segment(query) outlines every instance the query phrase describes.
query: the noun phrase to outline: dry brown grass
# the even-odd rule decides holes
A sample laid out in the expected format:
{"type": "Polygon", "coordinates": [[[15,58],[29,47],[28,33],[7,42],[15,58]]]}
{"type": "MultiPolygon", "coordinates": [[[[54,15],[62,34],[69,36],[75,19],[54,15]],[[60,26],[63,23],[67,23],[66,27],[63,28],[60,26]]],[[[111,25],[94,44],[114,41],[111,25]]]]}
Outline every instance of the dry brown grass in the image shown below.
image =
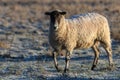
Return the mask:
{"type": "Polygon", "coordinates": [[[112,28],[112,29],[111,32],[112,30],[111,35],[113,36],[115,40],[120,40],[120,27],[118,28],[112,28]]]}
{"type": "Polygon", "coordinates": [[[110,23],[112,35],[112,38],[116,39],[120,39],[115,37],[118,35],[119,37],[120,25],[120,0],[13,0],[1,0],[0,3],[0,15],[4,15],[4,17],[0,17],[0,19],[6,26],[6,23],[12,23],[21,22],[23,24],[28,22],[33,23],[37,21],[38,21],[44,24],[42,25],[45,26],[44,22],[49,19],[44,15],[44,12],[49,11],[55,9],[61,9],[66,11],[69,13],[66,16],[67,18],[72,15],[77,14],[89,12],[96,12],[101,14],[107,17],[110,23]]]}
{"type": "Polygon", "coordinates": [[[10,44],[6,43],[7,42],[0,41],[0,48],[9,49],[10,48],[10,44]]]}

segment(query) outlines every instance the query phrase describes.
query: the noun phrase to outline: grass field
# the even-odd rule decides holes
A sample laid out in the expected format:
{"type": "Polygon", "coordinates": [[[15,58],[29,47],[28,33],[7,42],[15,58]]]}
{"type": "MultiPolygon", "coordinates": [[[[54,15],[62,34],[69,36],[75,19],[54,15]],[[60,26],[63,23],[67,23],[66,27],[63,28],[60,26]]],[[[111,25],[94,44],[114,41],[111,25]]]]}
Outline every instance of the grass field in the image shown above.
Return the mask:
{"type": "MultiPolygon", "coordinates": [[[[0,80],[79,80],[100,79],[104,79],[119,80],[120,78],[120,25],[120,1],[118,0],[0,0],[0,80]],[[101,52],[98,66],[96,70],[92,71],[90,70],[94,56],[93,52],[91,49],[79,50],[75,50],[73,53],[70,64],[70,69],[71,69],[69,74],[65,76],[55,70],[53,63],[53,60],[51,54],[51,49],[48,43],[48,30],[49,20],[48,16],[43,15],[47,11],[55,10],[53,9],[60,9],[67,12],[66,18],[68,18],[73,15],[90,12],[96,12],[103,15],[108,19],[111,31],[112,45],[113,55],[113,59],[116,67],[115,70],[111,71],[107,70],[106,68],[108,65],[107,55],[104,50],[104,49],[100,47],[101,52]]],[[[64,57],[59,56],[59,61],[61,66],[64,67],[64,57]]]]}
{"type": "Polygon", "coordinates": [[[120,1],[118,0],[86,0],[66,0],[68,1],[62,0],[55,0],[57,1],[51,0],[19,0],[13,0],[15,1],[7,0],[1,0],[0,3],[0,7],[1,21],[3,22],[4,26],[9,26],[11,22],[14,23],[20,23],[22,24],[30,22],[31,23],[38,22],[42,24],[44,26],[46,26],[46,24],[44,24],[48,19],[44,14],[45,11],[50,11],[56,9],[60,9],[68,12],[69,13],[65,16],[68,18],[73,15],[78,14],[90,12],[96,12],[105,16],[108,18],[110,24],[112,36],[112,38],[116,39],[120,39],[120,37],[117,35],[120,35],[120,8],[119,10],[120,5],[120,1]]]}

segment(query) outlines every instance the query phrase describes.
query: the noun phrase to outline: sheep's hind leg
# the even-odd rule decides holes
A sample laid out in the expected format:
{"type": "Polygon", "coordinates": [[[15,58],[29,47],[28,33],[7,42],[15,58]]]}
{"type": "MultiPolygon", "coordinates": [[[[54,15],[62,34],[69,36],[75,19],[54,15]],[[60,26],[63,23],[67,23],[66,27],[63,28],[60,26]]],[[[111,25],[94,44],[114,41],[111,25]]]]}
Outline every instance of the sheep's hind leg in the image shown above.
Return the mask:
{"type": "Polygon", "coordinates": [[[56,56],[57,57],[56,51],[55,53],[53,50],[53,56],[55,68],[56,68],[58,72],[62,71],[62,69],[58,67],[58,64],[56,56]]]}
{"type": "Polygon", "coordinates": [[[112,70],[113,70],[114,66],[113,62],[112,55],[111,43],[107,41],[104,41],[103,43],[104,45],[103,46],[107,53],[108,57],[109,64],[109,68],[107,69],[112,70]]]}
{"type": "Polygon", "coordinates": [[[94,52],[95,55],[93,63],[91,70],[95,70],[94,69],[96,66],[98,62],[99,54],[100,52],[98,48],[99,44],[98,42],[94,44],[92,48],[94,52]]]}
{"type": "Polygon", "coordinates": [[[68,51],[66,53],[65,60],[66,64],[65,65],[64,73],[68,72],[69,70],[69,68],[70,56],[71,53],[68,51]]]}
{"type": "Polygon", "coordinates": [[[106,52],[107,52],[109,63],[109,69],[112,70],[113,70],[114,66],[112,56],[112,49],[108,47],[105,47],[106,52]]]}

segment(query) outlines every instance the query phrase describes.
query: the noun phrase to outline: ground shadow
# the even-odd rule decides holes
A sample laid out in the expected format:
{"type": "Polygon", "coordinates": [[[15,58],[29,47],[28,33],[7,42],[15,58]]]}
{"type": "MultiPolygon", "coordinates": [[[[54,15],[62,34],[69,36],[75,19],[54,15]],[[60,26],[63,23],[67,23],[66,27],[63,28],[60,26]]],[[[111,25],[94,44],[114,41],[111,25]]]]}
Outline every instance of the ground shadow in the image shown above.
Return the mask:
{"type": "MultiPolygon", "coordinates": [[[[44,55],[40,54],[42,55],[37,55],[25,57],[24,56],[12,57],[8,54],[3,54],[5,55],[0,55],[0,61],[3,62],[9,61],[13,62],[26,61],[53,61],[53,57],[48,55],[44,55]]],[[[86,56],[82,57],[84,56],[79,56],[71,57],[72,62],[73,61],[84,60],[93,60],[93,56],[91,56],[87,55],[89,56],[86,56]]],[[[61,60],[65,60],[65,57],[59,57],[57,58],[59,62],[60,59],[61,60]]]]}
{"type": "Polygon", "coordinates": [[[25,57],[24,56],[12,57],[11,56],[7,54],[8,55],[0,55],[0,62],[4,62],[9,61],[14,62],[27,61],[25,62],[30,61],[51,61],[52,59],[52,57],[51,56],[43,55],[37,55],[25,57]]]}
{"type": "MultiPolygon", "coordinates": [[[[4,62],[7,61],[11,61],[15,62],[20,61],[52,61],[53,59],[53,57],[49,55],[45,54],[44,55],[40,54],[42,55],[37,55],[25,57],[24,56],[12,57],[8,54],[3,54],[5,55],[0,55],[0,61],[4,62]]],[[[72,61],[76,61],[87,60],[93,60],[94,58],[94,56],[90,55],[86,55],[88,56],[72,56],[70,60],[72,61]]],[[[60,57],[62,56],[56,58],[59,60],[57,61],[61,60],[65,60],[65,57],[60,57]]],[[[104,55],[102,57],[101,55],[99,59],[104,59],[108,56],[104,55]]]]}

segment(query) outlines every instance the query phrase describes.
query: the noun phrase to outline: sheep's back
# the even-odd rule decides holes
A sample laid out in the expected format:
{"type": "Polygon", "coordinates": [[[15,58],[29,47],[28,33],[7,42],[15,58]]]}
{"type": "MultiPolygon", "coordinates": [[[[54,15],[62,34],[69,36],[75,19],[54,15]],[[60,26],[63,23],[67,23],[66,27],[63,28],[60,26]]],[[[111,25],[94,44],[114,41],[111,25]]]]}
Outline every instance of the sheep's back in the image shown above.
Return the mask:
{"type": "Polygon", "coordinates": [[[108,36],[109,39],[110,31],[109,33],[109,28],[107,20],[105,17],[96,13],[88,13],[86,14],[76,15],[69,19],[68,20],[70,27],[75,27],[76,30],[77,28],[77,35],[78,33],[77,38],[78,38],[77,41],[77,45],[81,47],[85,48],[89,47],[93,45],[95,39],[100,40],[104,39],[103,38],[108,36]]]}

